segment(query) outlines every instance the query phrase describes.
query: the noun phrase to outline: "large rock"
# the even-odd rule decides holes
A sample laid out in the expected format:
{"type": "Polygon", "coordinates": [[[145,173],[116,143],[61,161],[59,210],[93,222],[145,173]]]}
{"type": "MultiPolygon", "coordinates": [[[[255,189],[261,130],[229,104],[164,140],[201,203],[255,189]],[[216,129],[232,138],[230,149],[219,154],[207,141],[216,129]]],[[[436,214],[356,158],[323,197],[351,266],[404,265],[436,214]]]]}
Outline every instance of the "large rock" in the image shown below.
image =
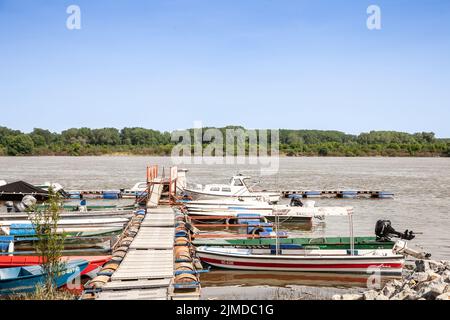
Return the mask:
{"type": "Polygon", "coordinates": [[[444,293],[436,297],[436,300],[450,300],[450,292],[445,292],[447,293],[444,293]]]}
{"type": "Polygon", "coordinates": [[[338,294],[332,296],[332,300],[342,300],[342,296],[338,294]]]}
{"type": "Polygon", "coordinates": [[[382,294],[378,295],[375,299],[376,300],[388,300],[390,299],[386,296],[382,294]]]}
{"type": "Polygon", "coordinates": [[[444,279],[441,278],[434,280],[424,284],[417,293],[420,296],[428,300],[432,300],[436,299],[436,297],[444,293],[446,289],[447,285],[443,280],[444,279]]]}
{"type": "Polygon", "coordinates": [[[443,263],[447,270],[450,270],[450,261],[440,261],[443,263]]]}
{"type": "Polygon", "coordinates": [[[361,294],[343,294],[342,296],[342,300],[361,300],[363,299],[363,295],[361,294]]]}
{"type": "Polygon", "coordinates": [[[401,288],[403,285],[404,284],[403,281],[396,279],[395,279],[392,281],[392,285],[396,288],[401,288]]]}
{"type": "Polygon", "coordinates": [[[395,295],[390,299],[394,300],[417,300],[421,297],[413,290],[408,288],[406,289],[401,291],[395,295]]]}
{"type": "Polygon", "coordinates": [[[434,271],[439,273],[444,271],[445,270],[447,266],[444,264],[438,261],[432,260],[416,260],[415,263],[416,266],[415,271],[418,272],[427,272],[430,270],[434,271]]]}
{"type": "Polygon", "coordinates": [[[450,283],[450,270],[445,270],[441,275],[441,276],[445,282],[450,283]]]}
{"type": "Polygon", "coordinates": [[[395,294],[396,290],[396,288],[395,288],[391,285],[386,285],[381,292],[381,294],[389,298],[393,296],[395,294]]]}
{"type": "Polygon", "coordinates": [[[427,281],[429,276],[428,272],[416,272],[412,275],[412,279],[417,283],[419,283],[427,281]]]}
{"type": "Polygon", "coordinates": [[[430,268],[429,264],[427,260],[417,260],[415,261],[416,269],[415,267],[416,272],[426,272],[430,270],[430,268]]]}
{"type": "Polygon", "coordinates": [[[376,291],[374,290],[370,290],[365,292],[364,291],[363,296],[364,300],[375,300],[375,298],[380,294],[376,291]]]}
{"type": "Polygon", "coordinates": [[[430,267],[434,272],[441,273],[446,270],[446,265],[441,262],[433,260],[429,260],[429,265],[430,267]]]}

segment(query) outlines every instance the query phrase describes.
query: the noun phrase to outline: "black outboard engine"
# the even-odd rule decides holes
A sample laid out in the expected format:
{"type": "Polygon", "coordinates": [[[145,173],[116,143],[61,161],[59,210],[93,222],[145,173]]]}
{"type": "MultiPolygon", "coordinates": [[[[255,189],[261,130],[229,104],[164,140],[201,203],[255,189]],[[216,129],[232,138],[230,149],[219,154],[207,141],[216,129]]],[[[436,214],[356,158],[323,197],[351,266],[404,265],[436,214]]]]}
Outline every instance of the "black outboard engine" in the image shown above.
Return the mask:
{"type": "Polygon", "coordinates": [[[297,195],[295,195],[291,197],[290,206],[293,207],[303,207],[303,202],[301,201],[301,197],[297,195]]]}
{"type": "Polygon", "coordinates": [[[8,214],[9,213],[13,212],[14,208],[14,203],[11,201],[7,201],[6,203],[5,201],[5,205],[7,209],[8,214]]]}
{"type": "Polygon", "coordinates": [[[14,203],[14,208],[15,212],[26,212],[27,210],[28,209],[33,207],[36,203],[36,198],[30,195],[25,195],[20,203],[14,203]]]}
{"type": "Polygon", "coordinates": [[[375,233],[377,241],[391,241],[391,237],[397,237],[401,239],[407,240],[411,240],[415,238],[415,235],[413,231],[406,230],[403,234],[395,230],[391,225],[391,221],[389,220],[378,220],[375,227],[375,233]]]}

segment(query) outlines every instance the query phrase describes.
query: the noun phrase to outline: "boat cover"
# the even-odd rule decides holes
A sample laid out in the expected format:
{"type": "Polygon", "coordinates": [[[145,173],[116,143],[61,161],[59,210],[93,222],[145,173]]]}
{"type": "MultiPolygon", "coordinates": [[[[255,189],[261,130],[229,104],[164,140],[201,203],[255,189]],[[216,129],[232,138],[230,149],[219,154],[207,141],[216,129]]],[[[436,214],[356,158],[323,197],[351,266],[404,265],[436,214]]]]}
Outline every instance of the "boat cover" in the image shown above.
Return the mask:
{"type": "Polygon", "coordinates": [[[24,195],[30,195],[34,196],[37,200],[41,200],[47,198],[48,198],[48,192],[40,188],[34,186],[26,182],[22,181],[18,181],[1,186],[0,187],[0,200],[7,201],[20,201],[24,195]]]}

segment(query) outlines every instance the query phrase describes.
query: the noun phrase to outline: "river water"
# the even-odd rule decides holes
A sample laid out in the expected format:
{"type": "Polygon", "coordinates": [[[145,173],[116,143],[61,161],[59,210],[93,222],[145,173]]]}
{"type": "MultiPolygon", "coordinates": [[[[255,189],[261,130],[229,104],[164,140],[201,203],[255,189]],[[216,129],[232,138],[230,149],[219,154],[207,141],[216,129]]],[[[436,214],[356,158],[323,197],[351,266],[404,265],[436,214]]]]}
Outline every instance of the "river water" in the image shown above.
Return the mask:
{"type": "MultiPolygon", "coordinates": [[[[277,174],[261,177],[259,167],[252,165],[193,165],[187,164],[180,166],[189,169],[187,181],[202,183],[225,183],[232,175],[241,172],[255,177],[255,181],[260,181],[258,187],[270,189],[338,190],[378,190],[395,192],[395,198],[391,200],[369,199],[318,199],[315,204],[321,206],[338,205],[353,206],[355,211],[354,228],[356,235],[373,235],[375,223],[379,219],[388,219],[392,221],[393,227],[400,231],[408,229],[421,233],[410,244],[431,253],[435,259],[450,259],[450,158],[325,158],[309,157],[307,158],[281,158],[277,174]]],[[[37,184],[48,181],[61,183],[66,189],[110,189],[129,188],[139,181],[144,181],[146,165],[155,164],[168,168],[172,165],[170,157],[124,157],[106,156],[104,157],[0,157],[0,180],[12,181],[21,180],[37,184]]],[[[214,270],[202,278],[203,298],[284,298],[295,298],[299,296],[317,296],[316,289],[332,285],[334,291],[351,283],[357,283],[361,280],[332,276],[333,281],[326,277],[312,278],[308,275],[290,275],[285,273],[267,275],[255,273],[249,274],[214,270]]],[[[312,228],[307,230],[300,226],[282,226],[293,236],[348,236],[348,225],[345,219],[336,217],[314,222],[312,228]]]]}

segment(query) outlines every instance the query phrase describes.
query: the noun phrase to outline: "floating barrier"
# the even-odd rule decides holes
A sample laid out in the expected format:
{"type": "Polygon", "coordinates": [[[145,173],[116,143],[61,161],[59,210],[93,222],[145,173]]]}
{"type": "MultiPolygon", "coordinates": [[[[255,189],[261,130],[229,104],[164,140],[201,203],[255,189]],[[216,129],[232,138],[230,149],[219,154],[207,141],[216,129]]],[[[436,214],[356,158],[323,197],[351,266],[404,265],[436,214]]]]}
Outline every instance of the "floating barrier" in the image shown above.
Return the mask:
{"type": "Polygon", "coordinates": [[[394,193],[390,192],[382,191],[358,190],[324,190],[320,191],[302,190],[285,190],[280,192],[284,198],[288,198],[294,195],[297,195],[303,198],[311,198],[316,197],[329,198],[333,197],[338,198],[371,198],[386,199],[394,197],[394,193]]]}
{"type": "Polygon", "coordinates": [[[120,192],[116,191],[104,191],[102,195],[103,195],[103,199],[119,199],[120,195],[120,192]]]}
{"type": "Polygon", "coordinates": [[[341,195],[337,195],[339,196],[337,197],[348,198],[352,199],[357,197],[358,195],[357,191],[343,191],[341,195]]]}
{"type": "Polygon", "coordinates": [[[319,191],[307,191],[304,193],[304,197],[309,198],[314,198],[319,197],[321,196],[321,192],[319,191]]]}
{"type": "Polygon", "coordinates": [[[389,199],[394,197],[394,194],[390,192],[379,192],[377,196],[375,195],[372,197],[376,198],[385,199],[389,199]]]}

